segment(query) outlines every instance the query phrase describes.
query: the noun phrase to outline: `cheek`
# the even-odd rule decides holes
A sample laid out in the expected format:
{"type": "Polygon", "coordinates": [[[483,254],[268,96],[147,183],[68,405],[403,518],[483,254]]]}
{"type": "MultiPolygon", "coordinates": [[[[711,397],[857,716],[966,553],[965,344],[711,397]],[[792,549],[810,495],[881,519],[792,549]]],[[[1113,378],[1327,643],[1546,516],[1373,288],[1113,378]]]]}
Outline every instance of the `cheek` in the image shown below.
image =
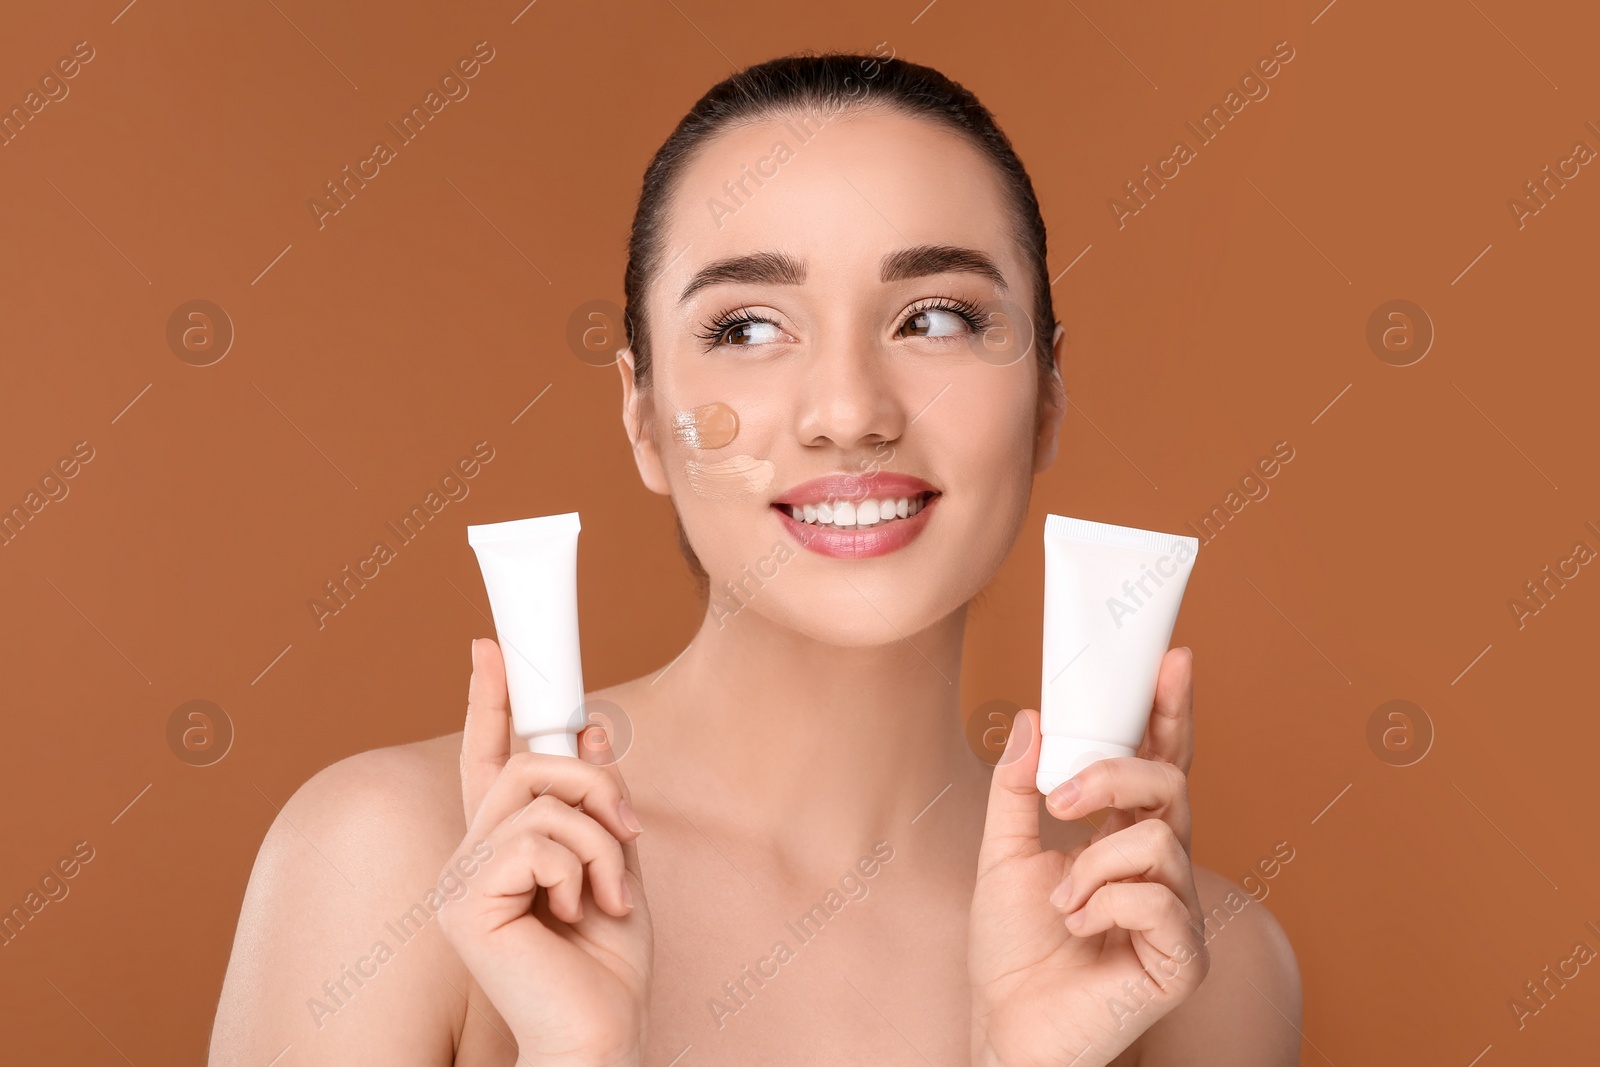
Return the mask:
{"type": "Polygon", "coordinates": [[[778,473],[771,456],[771,420],[758,410],[752,423],[741,417],[741,409],[750,409],[736,398],[703,400],[705,389],[679,390],[699,403],[667,410],[657,434],[669,479],[682,492],[675,495],[681,513],[697,506],[697,500],[716,504],[763,497],[772,486],[778,473]]]}
{"type": "Polygon", "coordinates": [[[674,505],[697,557],[715,584],[772,549],[776,526],[765,513],[766,503],[774,490],[794,477],[794,470],[785,471],[776,445],[787,422],[778,415],[772,390],[758,393],[722,376],[705,380],[674,380],[658,393],[655,435],[674,505]]]}
{"type": "Polygon", "coordinates": [[[990,490],[990,495],[1014,492],[1019,484],[1031,483],[1037,404],[1036,398],[1021,375],[1008,375],[1003,379],[993,375],[979,375],[959,394],[959,383],[944,397],[951,402],[936,425],[937,433],[927,433],[930,448],[937,450],[942,466],[947,466],[953,476],[959,472],[971,489],[990,490]]]}
{"type": "Polygon", "coordinates": [[[1036,405],[1030,388],[1007,389],[991,387],[974,391],[970,401],[951,405],[940,422],[927,428],[925,443],[934,469],[944,478],[946,494],[941,504],[953,529],[952,543],[959,544],[967,561],[980,570],[997,568],[1019,536],[1026,520],[1033,482],[1036,405]]]}
{"type": "Polygon", "coordinates": [[[737,411],[730,405],[721,401],[714,401],[693,408],[674,412],[672,419],[672,435],[682,444],[693,449],[722,449],[733,443],[738,434],[739,422],[737,411]]]}
{"type": "MultiPolygon", "coordinates": [[[[788,407],[790,391],[762,368],[742,366],[731,359],[724,365],[674,351],[658,365],[658,387],[654,400],[654,439],[674,487],[688,493],[704,491],[710,499],[724,499],[737,484],[747,486],[750,492],[765,492],[774,484],[762,465],[778,459],[784,430],[793,427],[788,407]],[[725,470],[737,481],[731,484],[717,472],[725,470]]],[[[781,479],[785,473],[779,469],[772,476],[781,479]]]]}
{"type": "Polygon", "coordinates": [[[741,454],[713,460],[688,459],[684,461],[684,471],[689,488],[696,494],[709,500],[732,500],[748,496],[758,496],[772,486],[776,472],[775,464],[771,460],[741,454]]]}
{"type": "Polygon", "coordinates": [[[692,454],[681,461],[689,488],[701,497],[713,500],[724,500],[759,494],[771,487],[776,473],[774,463],[769,459],[745,453],[735,446],[740,424],[738,412],[729,404],[721,400],[674,412],[672,423],[673,438],[692,454]]]}

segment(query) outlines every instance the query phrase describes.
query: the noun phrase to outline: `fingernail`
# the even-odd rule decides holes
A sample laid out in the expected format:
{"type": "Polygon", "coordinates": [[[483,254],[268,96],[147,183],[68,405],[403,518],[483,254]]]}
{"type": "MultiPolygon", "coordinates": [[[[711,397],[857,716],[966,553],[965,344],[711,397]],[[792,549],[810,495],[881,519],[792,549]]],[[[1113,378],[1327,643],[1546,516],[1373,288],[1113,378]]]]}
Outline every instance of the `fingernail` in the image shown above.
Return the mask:
{"type": "Polygon", "coordinates": [[[1075,930],[1081,928],[1085,921],[1085,914],[1084,909],[1080,908],[1066,919],[1066,925],[1070,928],[1075,930]]]}
{"type": "Polygon", "coordinates": [[[1078,799],[1081,793],[1081,787],[1076,776],[1062,784],[1053,791],[1049,798],[1049,806],[1060,809],[1068,808],[1078,799]]]}
{"type": "Polygon", "coordinates": [[[1070,875],[1058,885],[1052,892],[1049,898],[1051,904],[1059,908],[1063,907],[1071,898],[1072,892],[1072,885],[1070,875]]]}
{"type": "Polygon", "coordinates": [[[1013,752],[1018,740],[1020,732],[1016,727],[1014,719],[1008,732],[1007,740],[1002,753],[1002,757],[1010,756],[1013,752]]]}
{"type": "Polygon", "coordinates": [[[635,832],[640,832],[644,829],[637,816],[626,798],[618,800],[618,815],[622,822],[631,830],[635,832]]]}
{"type": "Polygon", "coordinates": [[[630,887],[625,878],[621,884],[621,894],[624,904],[631,909],[633,905],[633,899],[630,887]]]}

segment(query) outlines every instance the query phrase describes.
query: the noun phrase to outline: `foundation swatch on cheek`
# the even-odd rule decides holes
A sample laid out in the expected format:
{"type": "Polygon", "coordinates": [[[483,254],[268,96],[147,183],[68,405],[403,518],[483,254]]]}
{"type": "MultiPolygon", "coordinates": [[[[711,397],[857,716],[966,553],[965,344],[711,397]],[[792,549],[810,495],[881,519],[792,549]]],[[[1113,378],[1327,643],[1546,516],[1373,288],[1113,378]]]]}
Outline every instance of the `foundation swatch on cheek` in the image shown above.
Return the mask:
{"type": "Polygon", "coordinates": [[[729,406],[720,402],[714,402],[688,410],[675,412],[673,420],[673,434],[684,445],[698,449],[720,449],[732,442],[738,434],[739,425],[737,413],[729,406]]]}
{"type": "Polygon", "coordinates": [[[725,499],[762,491],[772,483],[776,469],[771,461],[744,455],[740,455],[710,463],[703,463],[693,460],[686,461],[685,468],[690,486],[701,495],[716,499],[725,499]]]}

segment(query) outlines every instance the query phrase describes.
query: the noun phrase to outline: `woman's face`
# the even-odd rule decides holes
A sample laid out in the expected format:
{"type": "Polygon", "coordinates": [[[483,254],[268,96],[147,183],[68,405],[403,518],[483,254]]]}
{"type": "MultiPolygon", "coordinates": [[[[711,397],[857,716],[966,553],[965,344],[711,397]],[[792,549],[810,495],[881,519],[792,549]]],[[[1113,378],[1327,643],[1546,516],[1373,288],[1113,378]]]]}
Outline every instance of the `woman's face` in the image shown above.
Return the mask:
{"type": "Polygon", "coordinates": [[[622,362],[625,415],[646,486],[671,495],[691,544],[710,577],[710,613],[720,626],[738,626],[747,613],[834,645],[873,645],[902,640],[962,607],[994,573],[1021,530],[1034,472],[1051,462],[1062,409],[1037,366],[1039,344],[1059,353],[1059,337],[1031,338],[1025,318],[1035,296],[1014,240],[1002,183],[978,148],[927,121],[871,109],[810,120],[773,120],[725,133],[704,147],[679,176],[664,231],[664,263],[646,297],[652,367],[648,388],[634,390],[630,353],[622,362]]]}

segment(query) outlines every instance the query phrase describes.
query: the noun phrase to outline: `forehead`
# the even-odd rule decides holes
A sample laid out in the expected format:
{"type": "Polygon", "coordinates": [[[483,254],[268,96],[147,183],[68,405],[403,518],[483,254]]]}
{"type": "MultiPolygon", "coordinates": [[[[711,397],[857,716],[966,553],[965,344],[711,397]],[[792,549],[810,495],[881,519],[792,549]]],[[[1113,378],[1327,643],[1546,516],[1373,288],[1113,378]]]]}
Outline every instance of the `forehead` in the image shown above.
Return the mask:
{"type": "Polygon", "coordinates": [[[890,251],[918,245],[960,246],[985,252],[1010,280],[1013,292],[1024,286],[1005,188],[992,162],[963,135],[925,119],[873,109],[815,117],[806,126],[798,116],[772,118],[725,132],[701,147],[678,177],[666,216],[662,249],[665,268],[655,283],[661,299],[672,305],[698,266],[733,255],[755,251],[782,251],[807,262],[807,285],[877,278],[882,257],[890,251]]]}

